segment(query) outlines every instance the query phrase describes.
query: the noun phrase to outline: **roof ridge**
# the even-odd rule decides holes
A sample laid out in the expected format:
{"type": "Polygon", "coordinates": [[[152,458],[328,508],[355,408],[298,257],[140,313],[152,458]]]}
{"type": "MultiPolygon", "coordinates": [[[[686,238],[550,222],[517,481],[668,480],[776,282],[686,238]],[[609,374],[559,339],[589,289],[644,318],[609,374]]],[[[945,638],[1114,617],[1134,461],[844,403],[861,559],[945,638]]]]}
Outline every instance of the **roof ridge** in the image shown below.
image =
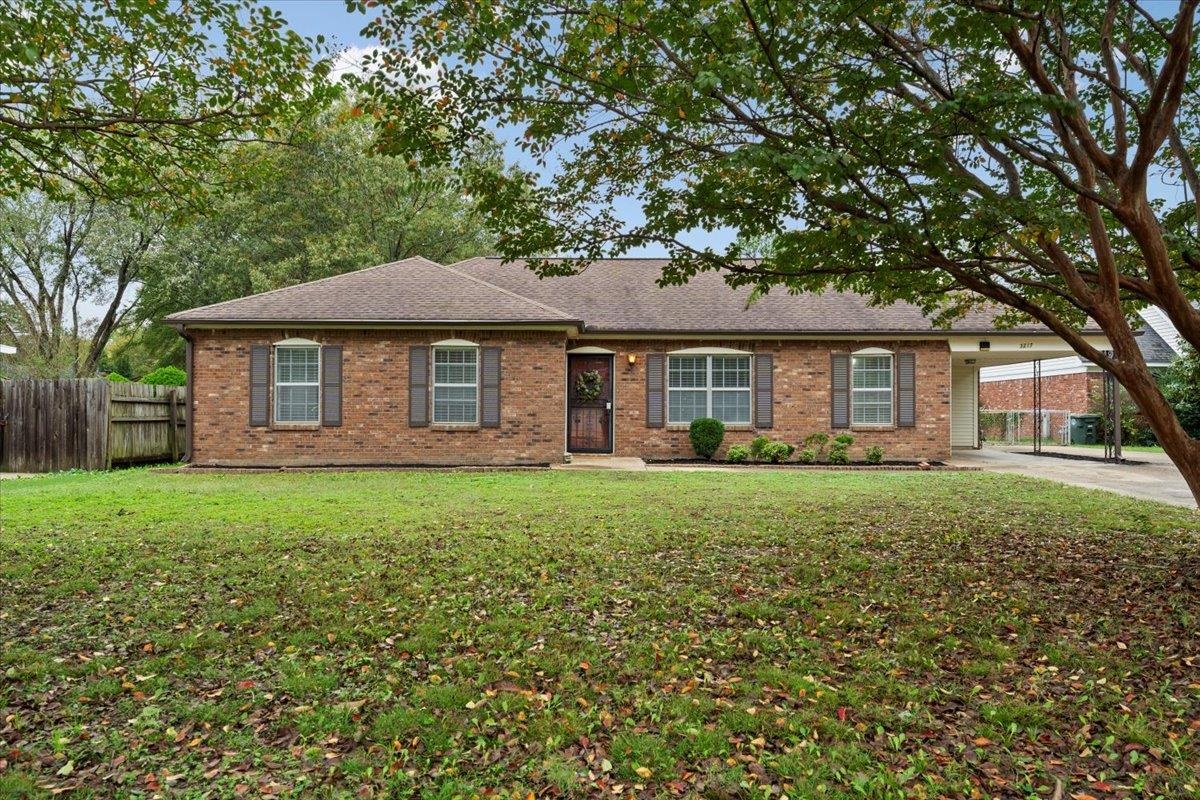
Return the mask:
{"type": "Polygon", "coordinates": [[[313,280],[281,287],[237,298],[233,298],[175,312],[166,316],[163,320],[168,321],[178,314],[195,312],[245,300],[252,297],[257,298],[305,286],[313,285],[350,275],[358,274],[398,265],[410,261],[423,261],[439,267],[444,266],[422,256],[411,256],[406,258],[327,276],[313,280]]]}
{"type": "MultiPolygon", "coordinates": [[[[442,269],[468,279],[509,296],[528,303],[555,314],[568,321],[577,321],[565,311],[517,293],[450,266],[442,264],[436,264],[442,269]]],[[[465,259],[454,264],[460,264],[474,259],[465,259]]]]}

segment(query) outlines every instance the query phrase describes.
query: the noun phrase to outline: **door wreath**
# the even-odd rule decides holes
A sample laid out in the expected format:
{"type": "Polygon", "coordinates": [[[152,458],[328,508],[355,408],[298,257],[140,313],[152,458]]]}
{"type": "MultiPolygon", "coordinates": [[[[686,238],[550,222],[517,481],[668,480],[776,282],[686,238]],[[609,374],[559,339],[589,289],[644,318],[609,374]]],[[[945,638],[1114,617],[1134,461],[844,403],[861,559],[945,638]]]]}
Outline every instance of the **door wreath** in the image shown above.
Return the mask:
{"type": "Polygon", "coordinates": [[[595,370],[590,370],[579,374],[576,379],[574,389],[577,399],[583,402],[592,402],[599,398],[603,388],[603,380],[599,372],[595,370]]]}

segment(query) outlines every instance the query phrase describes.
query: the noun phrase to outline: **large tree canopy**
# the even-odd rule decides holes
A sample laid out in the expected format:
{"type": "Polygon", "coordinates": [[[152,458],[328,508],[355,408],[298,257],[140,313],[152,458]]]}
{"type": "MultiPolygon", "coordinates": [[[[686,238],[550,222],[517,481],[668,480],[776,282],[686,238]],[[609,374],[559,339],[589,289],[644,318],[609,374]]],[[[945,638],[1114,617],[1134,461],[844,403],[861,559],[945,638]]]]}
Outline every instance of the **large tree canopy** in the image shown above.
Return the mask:
{"type": "Polygon", "coordinates": [[[545,177],[468,172],[505,255],[516,257],[571,252],[591,257],[659,243],[675,257],[663,280],[684,281],[697,270],[724,268],[731,282],[811,291],[828,285],[868,293],[881,302],[906,299],[946,318],[985,300],[1046,324],[1085,357],[1114,372],[1150,419],[1157,435],[1200,499],[1200,445],[1180,427],[1140,355],[1129,320],[1139,306],[1158,305],[1192,345],[1200,345],[1200,230],[1197,130],[1200,125],[1200,75],[1194,31],[1199,0],[1159,4],[1117,0],[962,0],[934,4],[904,0],[610,2],[415,0],[350,4],[378,13],[367,29],[385,45],[370,81],[372,109],[392,149],[432,164],[453,161],[475,138],[499,125],[511,128],[545,177]],[[696,246],[696,231],[733,228],[741,237],[729,247],[696,246]],[[1113,344],[1111,354],[1095,350],[1079,333],[1090,316],[1113,344]],[[642,220],[625,223],[613,209],[619,197],[640,205],[642,220]],[[745,264],[742,241],[772,240],[761,259],[745,264]]]}
{"type": "Polygon", "coordinates": [[[235,139],[275,139],[285,137],[288,119],[311,104],[322,105],[328,92],[328,63],[314,61],[321,43],[309,41],[288,29],[281,13],[251,0],[0,0],[0,196],[12,196],[30,188],[53,194],[73,187],[92,195],[124,200],[151,195],[174,202],[194,200],[201,192],[200,182],[223,142],[235,139]]]}

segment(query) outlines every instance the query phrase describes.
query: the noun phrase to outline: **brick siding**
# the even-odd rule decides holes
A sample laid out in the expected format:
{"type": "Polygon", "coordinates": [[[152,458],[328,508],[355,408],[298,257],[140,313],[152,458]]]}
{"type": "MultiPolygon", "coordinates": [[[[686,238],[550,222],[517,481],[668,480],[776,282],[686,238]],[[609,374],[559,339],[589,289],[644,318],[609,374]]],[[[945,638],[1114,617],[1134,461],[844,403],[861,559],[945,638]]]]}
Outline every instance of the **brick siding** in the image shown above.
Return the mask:
{"type": "MultiPolygon", "coordinates": [[[[692,347],[721,346],[774,354],[774,427],[761,433],[796,445],[813,432],[838,433],[830,429],[830,353],[876,347],[916,353],[916,427],[854,430],[853,458],[860,458],[866,446],[882,445],[886,458],[946,460],[950,457],[950,357],[945,341],[900,342],[881,340],[846,342],[790,341],[603,340],[567,341],[561,332],[339,330],[194,330],[193,390],[194,464],[246,465],[393,464],[531,464],[560,462],[566,449],[565,418],[566,350],[581,344],[615,350],[615,455],[674,459],[693,455],[685,425],[654,429],[645,427],[645,354],[692,347]],[[343,347],[343,423],[340,427],[254,428],[248,425],[250,344],[278,342],[292,336],[343,347]],[[459,337],[484,345],[503,347],[500,428],[408,427],[408,347],[459,337]]],[[[760,431],[729,429],[721,453],[732,444],[749,442],[760,431]]]]}
{"type": "MultiPolygon", "coordinates": [[[[1049,439],[1063,441],[1070,414],[1089,412],[1092,397],[1103,394],[1103,374],[1098,372],[1080,372],[1042,377],[1042,408],[1047,421],[1049,439]]],[[[1007,432],[1004,425],[985,426],[983,432],[985,439],[995,441],[1011,438],[1030,439],[1034,436],[1033,407],[1033,378],[980,382],[980,412],[1021,412],[1015,432],[1007,432]]]]}

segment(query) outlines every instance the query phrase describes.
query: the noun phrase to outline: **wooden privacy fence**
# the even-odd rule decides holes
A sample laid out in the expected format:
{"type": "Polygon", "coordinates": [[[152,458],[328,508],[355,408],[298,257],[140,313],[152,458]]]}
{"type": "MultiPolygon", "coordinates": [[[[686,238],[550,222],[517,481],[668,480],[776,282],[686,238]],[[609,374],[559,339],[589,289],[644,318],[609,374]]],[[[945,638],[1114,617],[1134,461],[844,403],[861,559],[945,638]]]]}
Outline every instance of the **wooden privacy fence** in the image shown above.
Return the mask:
{"type": "Polygon", "coordinates": [[[0,472],[46,472],[73,469],[107,469],[113,465],[178,460],[186,451],[186,397],[184,388],[131,383],[114,383],[101,379],[56,379],[52,380],[2,380],[0,388],[0,472]]]}

